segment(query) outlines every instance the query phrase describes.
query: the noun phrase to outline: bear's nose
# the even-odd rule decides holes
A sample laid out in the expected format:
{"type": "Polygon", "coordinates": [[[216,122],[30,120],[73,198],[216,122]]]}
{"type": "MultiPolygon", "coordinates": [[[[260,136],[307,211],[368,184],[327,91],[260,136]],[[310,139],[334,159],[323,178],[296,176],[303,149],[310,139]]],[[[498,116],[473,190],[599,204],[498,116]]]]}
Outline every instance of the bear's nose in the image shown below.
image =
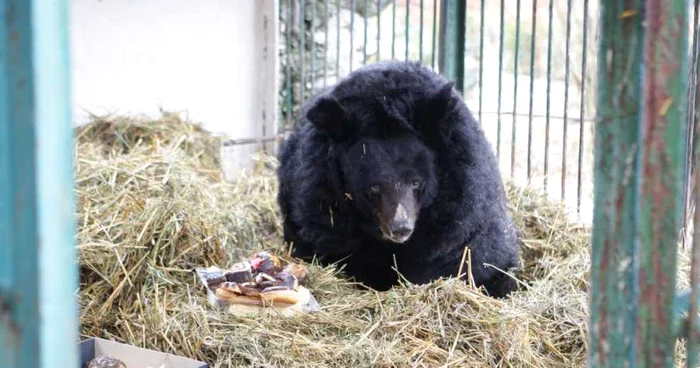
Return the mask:
{"type": "Polygon", "coordinates": [[[399,237],[403,237],[407,236],[411,234],[413,230],[413,226],[407,221],[402,221],[398,222],[392,222],[390,226],[390,230],[393,236],[399,237]]]}

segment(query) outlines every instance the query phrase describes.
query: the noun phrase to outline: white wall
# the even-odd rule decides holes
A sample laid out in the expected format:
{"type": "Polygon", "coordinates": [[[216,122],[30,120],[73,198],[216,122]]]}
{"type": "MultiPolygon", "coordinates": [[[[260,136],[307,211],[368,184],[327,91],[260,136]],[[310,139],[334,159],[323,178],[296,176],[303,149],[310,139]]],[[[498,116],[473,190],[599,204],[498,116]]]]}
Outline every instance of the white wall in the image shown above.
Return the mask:
{"type": "MultiPolygon", "coordinates": [[[[254,138],[262,133],[262,108],[269,110],[268,119],[276,119],[274,88],[263,89],[275,80],[273,64],[264,62],[261,44],[265,42],[272,43],[272,51],[276,42],[276,20],[276,1],[261,0],[70,0],[74,119],[76,124],[85,123],[89,112],[97,114],[114,113],[158,115],[159,106],[166,110],[186,112],[190,118],[203,123],[207,129],[236,138],[254,138]],[[268,35],[263,32],[263,23],[270,29],[268,35]]],[[[276,63],[276,52],[268,52],[267,57],[273,56],[276,63]]]]}

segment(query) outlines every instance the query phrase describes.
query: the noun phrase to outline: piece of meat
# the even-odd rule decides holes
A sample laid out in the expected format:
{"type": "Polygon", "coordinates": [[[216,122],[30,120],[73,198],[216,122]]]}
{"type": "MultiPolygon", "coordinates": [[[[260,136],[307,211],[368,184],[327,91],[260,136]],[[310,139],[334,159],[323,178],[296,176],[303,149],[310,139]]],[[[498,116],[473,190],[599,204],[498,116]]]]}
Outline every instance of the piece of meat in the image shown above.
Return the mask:
{"type": "Polygon", "coordinates": [[[270,252],[263,251],[256,253],[250,262],[253,266],[254,271],[262,272],[273,275],[281,271],[282,267],[282,263],[280,259],[276,256],[269,253],[270,252]]]}
{"type": "Polygon", "coordinates": [[[285,272],[281,272],[277,274],[276,273],[275,278],[278,282],[276,286],[282,286],[292,290],[296,290],[298,287],[298,282],[297,278],[293,275],[289,273],[285,272]]]}
{"type": "Polygon", "coordinates": [[[207,285],[211,288],[217,287],[221,283],[226,281],[226,277],[223,276],[223,274],[221,275],[207,275],[206,278],[207,285]]]}
{"type": "Polygon", "coordinates": [[[241,262],[236,264],[230,269],[225,272],[224,275],[227,281],[240,283],[252,281],[253,279],[252,265],[248,262],[241,262]]]}
{"type": "Polygon", "coordinates": [[[294,263],[290,263],[285,267],[283,271],[292,275],[299,281],[297,282],[302,282],[305,280],[306,276],[306,268],[303,266],[299,264],[294,263]]]}
{"type": "Polygon", "coordinates": [[[260,284],[267,281],[268,282],[274,282],[275,280],[275,278],[263,272],[259,272],[255,277],[254,281],[258,284],[260,284]]]}
{"type": "Polygon", "coordinates": [[[249,283],[238,284],[240,290],[240,294],[250,296],[259,296],[261,291],[261,288],[256,284],[252,282],[247,282],[249,283]]]}

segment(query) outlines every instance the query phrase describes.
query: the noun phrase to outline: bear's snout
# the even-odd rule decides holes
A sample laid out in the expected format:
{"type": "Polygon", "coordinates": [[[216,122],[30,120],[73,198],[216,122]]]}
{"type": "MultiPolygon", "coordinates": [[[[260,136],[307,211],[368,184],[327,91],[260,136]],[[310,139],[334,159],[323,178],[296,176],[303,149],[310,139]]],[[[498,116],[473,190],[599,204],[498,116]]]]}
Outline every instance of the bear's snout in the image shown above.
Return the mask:
{"type": "Polygon", "coordinates": [[[392,242],[400,244],[406,242],[410,237],[413,234],[417,215],[415,199],[411,191],[406,190],[398,193],[397,197],[388,196],[381,201],[380,212],[380,228],[383,238],[392,242]]]}

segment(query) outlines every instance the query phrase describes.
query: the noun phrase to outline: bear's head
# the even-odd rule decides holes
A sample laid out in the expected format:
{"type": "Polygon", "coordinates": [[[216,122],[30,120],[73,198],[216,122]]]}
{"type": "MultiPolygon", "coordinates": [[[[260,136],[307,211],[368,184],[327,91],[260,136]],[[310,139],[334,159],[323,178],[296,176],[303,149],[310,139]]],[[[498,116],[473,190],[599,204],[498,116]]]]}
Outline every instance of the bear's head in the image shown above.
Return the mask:
{"type": "Polygon", "coordinates": [[[410,240],[422,210],[431,205],[437,193],[436,155],[429,145],[430,137],[439,131],[441,122],[452,106],[452,83],[448,83],[432,92],[424,92],[419,97],[402,94],[381,93],[369,96],[358,94],[338,99],[332,92],[318,97],[306,112],[305,116],[319,134],[326,136],[329,143],[329,158],[337,169],[328,174],[337,176],[334,181],[342,186],[344,199],[361,215],[362,228],[368,235],[390,242],[400,244],[410,240]]]}

